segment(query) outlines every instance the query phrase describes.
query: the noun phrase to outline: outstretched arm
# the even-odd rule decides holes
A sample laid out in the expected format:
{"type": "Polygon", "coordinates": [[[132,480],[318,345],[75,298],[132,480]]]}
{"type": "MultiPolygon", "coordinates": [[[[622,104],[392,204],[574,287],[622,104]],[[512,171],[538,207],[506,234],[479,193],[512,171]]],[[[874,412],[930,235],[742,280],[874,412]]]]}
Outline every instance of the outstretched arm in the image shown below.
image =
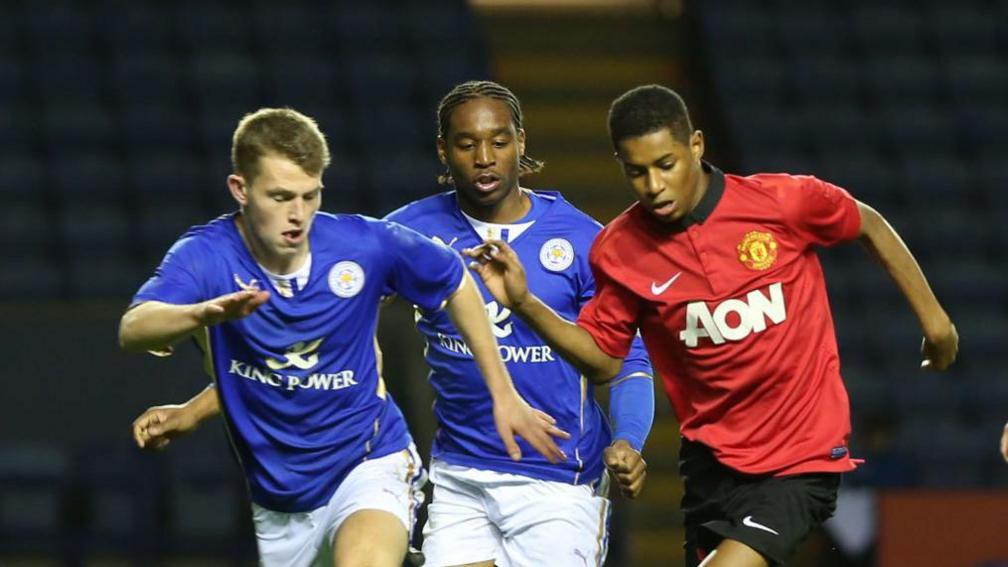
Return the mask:
{"type": "Polygon", "coordinates": [[[561,317],[528,290],[524,269],[516,253],[502,240],[490,240],[475,248],[464,250],[463,254],[474,260],[469,266],[476,271],[497,300],[517,314],[530,325],[537,334],[548,342],[552,348],[596,383],[602,383],[614,377],[620,370],[623,360],[609,355],[600,349],[588,331],[561,317]]]}
{"type": "Polygon", "coordinates": [[[958,335],[955,326],[936,298],[917,262],[900,237],[886,220],[870,206],[857,202],[861,219],[860,238],[863,244],[886,270],[906,298],[919,321],[924,336],[922,348],[921,368],[938,371],[944,370],[954,362],[958,349],[958,335]]]}
{"type": "Polygon", "coordinates": [[[136,306],[126,312],[121,319],[119,331],[119,339],[120,347],[130,352],[161,351],[167,349],[199,328],[247,316],[269,299],[269,292],[254,290],[246,290],[220,296],[211,300],[188,305],[177,305],[155,301],[147,301],[136,306]]]}
{"type": "Polygon", "coordinates": [[[481,297],[471,276],[465,271],[463,282],[459,289],[449,298],[446,309],[455,326],[471,351],[491,394],[495,421],[499,433],[510,457],[515,460],[521,459],[521,451],[513,436],[518,434],[553,463],[567,458],[550,436],[568,439],[570,435],[555,426],[555,419],[543,412],[533,409],[520,397],[500,356],[481,297]]]}
{"type": "Polygon", "coordinates": [[[184,404],[163,405],[149,408],[134,421],[132,427],[133,435],[138,447],[159,450],[168,445],[173,438],[193,432],[204,420],[220,413],[219,399],[214,385],[210,385],[184,404]]]}

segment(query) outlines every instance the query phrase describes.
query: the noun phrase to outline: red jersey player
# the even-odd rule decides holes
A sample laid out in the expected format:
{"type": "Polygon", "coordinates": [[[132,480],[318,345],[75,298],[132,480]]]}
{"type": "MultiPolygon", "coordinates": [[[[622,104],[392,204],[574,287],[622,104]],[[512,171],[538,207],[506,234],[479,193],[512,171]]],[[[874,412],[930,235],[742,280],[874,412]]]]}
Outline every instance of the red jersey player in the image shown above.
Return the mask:
{"type": "Polygon", "coordinates": [[[840,376],[837,348],[822,270],[814,248],[860,239],[889,273],[916,313],[924,334],[922,368],[944,370],[955,359],[959,337],[907,247],[881,215],[840,188],[810,176],[763,174],[745,177],[725,174],[703,161],[703,133],[693,129],[685,104],[674,91],[654,85],[635,88],[614,101],[609,114],[609,131],[618,159],[638,201],[600,232],[589,253],[598,291],[573,324],[560,318],[526,289],[522,265],[504,242],[492,241],[468,252],[491,291],[588,376],[603,380],[616,372],[638,330],[642,336],[681,425],[680,469],[684,479],[687,565],[761,567],[783,563],[805,536],[833,513],[840,474],[856,467],[846,448],[850,430],[848,398],[840,376]]]}

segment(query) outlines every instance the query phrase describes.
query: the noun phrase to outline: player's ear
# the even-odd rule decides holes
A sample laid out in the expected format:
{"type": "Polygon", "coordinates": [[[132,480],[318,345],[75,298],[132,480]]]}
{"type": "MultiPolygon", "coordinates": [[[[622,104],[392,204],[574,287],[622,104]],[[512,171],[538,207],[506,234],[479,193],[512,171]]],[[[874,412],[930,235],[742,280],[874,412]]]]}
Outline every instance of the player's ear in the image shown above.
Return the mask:
{"type": "Polygon", "coordinates": [[[518,129],[516,141],[517,139],[518,150],[519,156],[523,156],[525,154],[526,140],[526,134],[524,129],[518,129]]]}
{"type": "Polygon", "coordinates": [[[698,161],[701,160],[704,154],[705,146],[704,137],[701,130],[695,130],[690,138],[690,149],[694,161],[698,161]]]}
{"type": "Polygon", "coordinates": [[[436,146],[437,154],[439,159],[442,164],[447,165],[446,146],[446,142],[442,136],[438,136],[436,142],[436,146]]]}
{"type": "Polygon", "coordinates": [[[245,206],[248,202],[247,185],[243,177],[236,174],[232,174],[227,177],[227,183],[229,191],[236,202],[241,206],[245,206]]]}

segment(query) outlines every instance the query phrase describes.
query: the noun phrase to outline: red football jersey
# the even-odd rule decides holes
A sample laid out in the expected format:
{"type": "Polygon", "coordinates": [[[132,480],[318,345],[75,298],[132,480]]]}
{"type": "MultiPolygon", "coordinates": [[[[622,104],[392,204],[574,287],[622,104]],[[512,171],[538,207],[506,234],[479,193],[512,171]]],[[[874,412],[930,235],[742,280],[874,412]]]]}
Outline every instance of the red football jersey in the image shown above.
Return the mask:
{"type": "Polygon", "coordinates": [[[782,475],[815,472],[840,472],[855,469],[847,448],[850,430],[849,401],[842,381],[834,329],[822,270],[813,245],[830,245],[857,238],[861,221],[856,202],[845,190],[812,177],[780,174],[726,175],[704,163],[711,175],[707,190],[696,209],[675,225],[661,223],[637,203],[616,218],[596,237],[589,255],[598,291],[581,312],[577,323],[591,333],[600,348],[613,357],[624,357],[638,328],[679,420],[683,437],[709,446],[722,464],[746,473],[782,475]]]}

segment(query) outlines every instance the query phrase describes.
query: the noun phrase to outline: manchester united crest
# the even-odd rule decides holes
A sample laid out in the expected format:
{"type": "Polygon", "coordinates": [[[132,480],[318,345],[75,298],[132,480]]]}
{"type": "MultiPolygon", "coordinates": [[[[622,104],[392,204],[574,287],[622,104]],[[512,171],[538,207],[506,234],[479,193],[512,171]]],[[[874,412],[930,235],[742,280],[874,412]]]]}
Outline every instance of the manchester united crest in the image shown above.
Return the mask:
{"type": "Polygon", "coordinates": [[[770,268],[776,260],[779,246],[770,232],[750,231],[744,237],[737,247],[739,260],[749,269],[760,271],[770,268]]]}

